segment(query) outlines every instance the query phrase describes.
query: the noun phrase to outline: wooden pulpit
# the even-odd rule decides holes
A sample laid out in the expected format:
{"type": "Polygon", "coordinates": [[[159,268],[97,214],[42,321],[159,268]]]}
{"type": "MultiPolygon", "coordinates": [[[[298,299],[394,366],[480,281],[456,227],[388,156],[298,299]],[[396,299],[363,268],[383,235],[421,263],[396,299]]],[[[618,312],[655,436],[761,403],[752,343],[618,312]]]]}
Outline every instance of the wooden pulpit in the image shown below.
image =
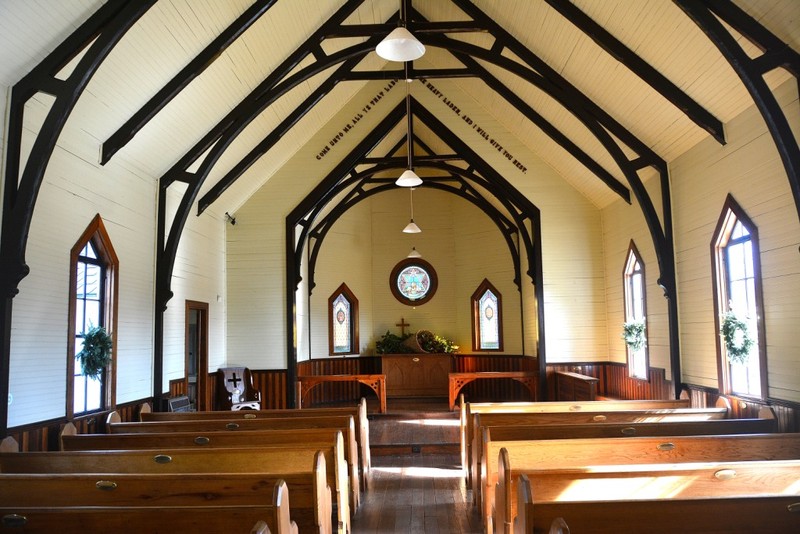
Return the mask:
{"type": "Polygon", "coordinates": [[[261,394],[253,385],[251,371],[245,367],[234,367],[217,369],[216,402],[218,410],[260,410],[261,394]]]}

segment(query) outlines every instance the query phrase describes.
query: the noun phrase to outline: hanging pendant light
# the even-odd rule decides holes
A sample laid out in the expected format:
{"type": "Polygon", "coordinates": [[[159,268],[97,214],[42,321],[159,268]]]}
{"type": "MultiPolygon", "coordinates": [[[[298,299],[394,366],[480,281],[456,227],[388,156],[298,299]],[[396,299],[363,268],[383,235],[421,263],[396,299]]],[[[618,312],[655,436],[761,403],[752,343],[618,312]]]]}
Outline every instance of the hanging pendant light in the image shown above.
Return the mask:
{"type": "Polygon", "coordinates": [[[421,233],[421,229],[418,227],[414,221],[413,206],[413,192],[414,188],[413,187],[409,189],[410,193],[410,197],[411,217],[410,221],[403,230],[403,233],[421,233]]]}
{"type": "Polygon", "coordinates": [[[414,37],[406,27],[408,19],[405,9],[405,2],[401,0],[400,13],[400,25],[387,35],[376,47],[376,53],[382,58],[388,61],[396,61],[401,62],[412,61],[420,58],[425,52],[425,47],[419,40],[414,37]]]}
{"type": "Polygon", "coordinates": [[[412,247],[412,249],[408,255],[407,254],[407,258],[420,258],[422,257],[421,253],[418,252],[415,247],[412,247]]]}
{"type": "Polygon", "coordinates": [[[413,126],[410,102],[410,91],[409,86],[412,80],[407,78],[407,92],[406,97],[407,119],[407,135],[408,169],[402,173],[395,183],[399,187],[417,187],[423,183],[422,179],[413,171],[413,145],[412,141],[413,133],[413,126]]]}

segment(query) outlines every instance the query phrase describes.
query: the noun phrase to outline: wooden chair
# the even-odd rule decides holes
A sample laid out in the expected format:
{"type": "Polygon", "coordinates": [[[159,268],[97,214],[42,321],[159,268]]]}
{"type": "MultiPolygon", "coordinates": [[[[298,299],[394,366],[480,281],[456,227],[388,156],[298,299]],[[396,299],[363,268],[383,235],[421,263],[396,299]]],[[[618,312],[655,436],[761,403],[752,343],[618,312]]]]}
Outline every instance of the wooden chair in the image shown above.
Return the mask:
{"type": "Polygon", "coordinates": [[[221,368],[217,370],[217,409],[237,411],[242,410],[259,410],[261,406],[261,393],[253,386],[252,375],[249,369],[245,367],[236,367],[234,368],[221,368]]]}

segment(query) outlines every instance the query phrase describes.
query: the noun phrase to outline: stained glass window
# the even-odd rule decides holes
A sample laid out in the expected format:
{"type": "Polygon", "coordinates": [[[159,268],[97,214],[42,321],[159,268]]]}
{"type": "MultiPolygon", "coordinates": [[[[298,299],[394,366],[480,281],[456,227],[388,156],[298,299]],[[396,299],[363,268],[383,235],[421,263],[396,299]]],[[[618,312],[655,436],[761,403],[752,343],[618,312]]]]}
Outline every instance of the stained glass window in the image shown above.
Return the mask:
{"type": "Polygon", "coordinates": [[[420,258],[407,258],[397,263],[390,276],[390,288],[394,296],[402,303],[414,306],[423,304],[433,297],[437,289],[438,281],[436,273],[432,265],[420,258]]]}
{"type": "Polygon", "coordinates": [[[342,284],[329,298],[329,355],[357,354],[359,350],[358,343],[358,301],[346,285],[342,284]]]}
{"type": "Polygon", "coordinates": [[[488,280],[484,280],[472,296],[473,328],[473,350],[480,351],[502,351],[502,310],[500,294],[488,280]]]}

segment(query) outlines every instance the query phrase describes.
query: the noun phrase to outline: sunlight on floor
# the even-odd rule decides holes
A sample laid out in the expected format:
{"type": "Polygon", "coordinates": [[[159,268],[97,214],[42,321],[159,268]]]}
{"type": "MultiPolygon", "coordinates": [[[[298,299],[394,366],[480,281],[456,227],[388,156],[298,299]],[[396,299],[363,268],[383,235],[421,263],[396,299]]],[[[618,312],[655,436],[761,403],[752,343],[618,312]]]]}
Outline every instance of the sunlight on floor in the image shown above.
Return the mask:
{"type": "Polygon", "coordinates": [[[450,479],[461,478],[465,476],[464,470],[457,468],[445,468],[423,467],[412,466],[410,467],[377,467],[373,466],[371,470],[385,473],[398,474],[405,476],[417,478],[429,478],[450,479]]]}
{"type": "Polygon", "coordinates": [[[437,426],[458,427],[460,424],[459,420],[455,419],[412,419],[408,420],[402,420],[398,421],[399,423],[408,424],[422,425],[427,426],[437,426]]]}

